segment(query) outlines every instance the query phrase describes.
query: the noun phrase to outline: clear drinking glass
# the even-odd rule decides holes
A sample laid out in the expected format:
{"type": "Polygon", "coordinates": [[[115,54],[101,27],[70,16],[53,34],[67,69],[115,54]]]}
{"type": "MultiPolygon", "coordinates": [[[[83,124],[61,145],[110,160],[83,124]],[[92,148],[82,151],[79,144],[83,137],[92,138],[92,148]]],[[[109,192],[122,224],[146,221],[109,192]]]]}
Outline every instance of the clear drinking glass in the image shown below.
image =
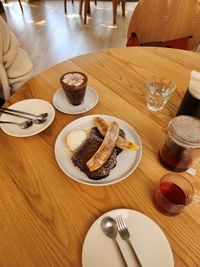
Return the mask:
{"type": "Polygon", "coordinates": [[[158,210],[168,215],[175,215],[180,213],[184,208],[186,206],[192,203],[197,203],[199,206],[200,202],[200,196],[196,194],[194,194],[194,190],[193,186],[188,179],[181,175],[180,174],[168,173],[162,177],[159,183],[155,188],[153,195],[154,204],[158,210]]]}
{"type": "Polygon", "coordinates": [[[174,91],[176,87],[176,85],[174,81],[169,80],[153,76],[147,82],[147,108],[152,111],[158,111],[162,109],[174,91]]]}

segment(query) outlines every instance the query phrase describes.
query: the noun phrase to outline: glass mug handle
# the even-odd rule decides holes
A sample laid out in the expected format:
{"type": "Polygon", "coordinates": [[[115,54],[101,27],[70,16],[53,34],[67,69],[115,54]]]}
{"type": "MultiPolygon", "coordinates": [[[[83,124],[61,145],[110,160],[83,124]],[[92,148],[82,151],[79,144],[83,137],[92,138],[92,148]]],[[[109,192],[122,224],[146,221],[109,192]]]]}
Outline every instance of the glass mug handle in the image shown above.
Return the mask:
{"type": "Polygon", "coordinates": [[[196,194],[195,193],[192,197],[192,199],[191,203],[193,204],[200,205],[200,195],[196,194]]]}

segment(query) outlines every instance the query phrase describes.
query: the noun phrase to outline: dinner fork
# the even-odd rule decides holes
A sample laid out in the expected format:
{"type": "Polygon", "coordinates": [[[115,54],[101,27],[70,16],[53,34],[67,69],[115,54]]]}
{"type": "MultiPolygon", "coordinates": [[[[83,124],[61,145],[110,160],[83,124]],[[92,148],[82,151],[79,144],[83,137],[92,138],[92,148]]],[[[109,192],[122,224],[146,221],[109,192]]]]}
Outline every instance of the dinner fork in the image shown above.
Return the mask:
{"type": "Polygon", "coordinates": [[[118,216],[120,217],[116,218],[116,222],[119,234],[120,234],[121,238],[127,242],[132,250],[137,262],[138,266],[141,267],[142,267],[142,265],[138,257],[132,244],[130,240],[130,234],[123,218],[121,217],[123,216],[118,216]]]}

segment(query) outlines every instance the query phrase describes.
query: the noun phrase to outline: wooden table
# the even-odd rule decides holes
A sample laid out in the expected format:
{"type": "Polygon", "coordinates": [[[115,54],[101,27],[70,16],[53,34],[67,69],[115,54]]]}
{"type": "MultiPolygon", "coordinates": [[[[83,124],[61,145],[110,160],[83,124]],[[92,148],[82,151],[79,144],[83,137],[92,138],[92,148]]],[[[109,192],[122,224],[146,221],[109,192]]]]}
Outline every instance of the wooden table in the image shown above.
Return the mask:
{"type": "MultiPolygon", "coordinates": [[[[176,267],[189,267],[200,266],[200,214],[198,206],[190,205],[180,215],[172,217],[166,216],[158,212],[152,204],[152,192],[162,175],[169,172],[160,165],[156,154],[166,138],[162,130],[167,125],[169,120],[174,116],[189,82],[190,72],[195,69],[200,72],[200,56],[192,52],[161,48],[142,48],[123,48],[101,51],[77,57],[56,65],[32,79],[19,90],[5,105],[9,105],[23,99],[34,98],[40,98],[52,102],[53,93],[60,87],[59,80],[60,76],[67,71],[78,70],[85,72],[88,76],[90,85],[98,92],[100,99],[96,107],[88,113],[77,116],[67,115],[56,111],[56,117],[50,127],[40,134],[26,138],[17,138],[6,135],[3,131],[0,131],[0,261],[0,267],[67,266],[81,267],[81,254],[83,242],[87,232],[92,223],[101,215],[110,210],[118,208],[129,208],[142,212],[154,220],[164,231],[172,248],[176,267]],[[143,154],[139,166],[132,175],[120,182],[109,186],[96,187],[81,184],[67,177],[57,165],[54,155],[54,144],[59,133],[66,124],[85,115],[100,113],[116,116],[126,121],[135,128],[141,139],[143,146],[143,154]],[[163,110],[156,113],[151,112],[146,109],[145,93],[146,87],[146,79],[154,74],[162,75],[176,81],[177,89],[163,110]]],[[[197,193],[200,193],[200,182],[199,167],[195,166],[198,172],[194,177],[184,173],[183,175],[190,179],[197,193]]]]}

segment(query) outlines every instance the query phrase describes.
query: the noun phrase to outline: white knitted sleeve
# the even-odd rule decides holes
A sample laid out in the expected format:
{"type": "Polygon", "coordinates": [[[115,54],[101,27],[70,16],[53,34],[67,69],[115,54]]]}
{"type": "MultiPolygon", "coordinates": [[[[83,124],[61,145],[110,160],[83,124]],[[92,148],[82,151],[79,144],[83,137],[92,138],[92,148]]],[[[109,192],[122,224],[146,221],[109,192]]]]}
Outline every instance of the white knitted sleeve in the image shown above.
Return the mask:
{"type": "Polygon", "coordinates": [[[2,53],[1,58],[2,62],[1,62],[4,68],[6,73],[9,86],[9,88],[4,88],[3,86],[3,91],[5,91],[5,98],[7,98],[8,94],[7,90],[10,90],[10,94],[15,91],[32,76],[32,71],[33,67],[31,62],[26,52],[22,49],[21,49],[18,41],[14,34],[10,31],[7,25],[1,17],[0,18],[0,23],[1,41],[0,39],[1,44],[0,47],[2,51],[0,51],[2,53]]]}

